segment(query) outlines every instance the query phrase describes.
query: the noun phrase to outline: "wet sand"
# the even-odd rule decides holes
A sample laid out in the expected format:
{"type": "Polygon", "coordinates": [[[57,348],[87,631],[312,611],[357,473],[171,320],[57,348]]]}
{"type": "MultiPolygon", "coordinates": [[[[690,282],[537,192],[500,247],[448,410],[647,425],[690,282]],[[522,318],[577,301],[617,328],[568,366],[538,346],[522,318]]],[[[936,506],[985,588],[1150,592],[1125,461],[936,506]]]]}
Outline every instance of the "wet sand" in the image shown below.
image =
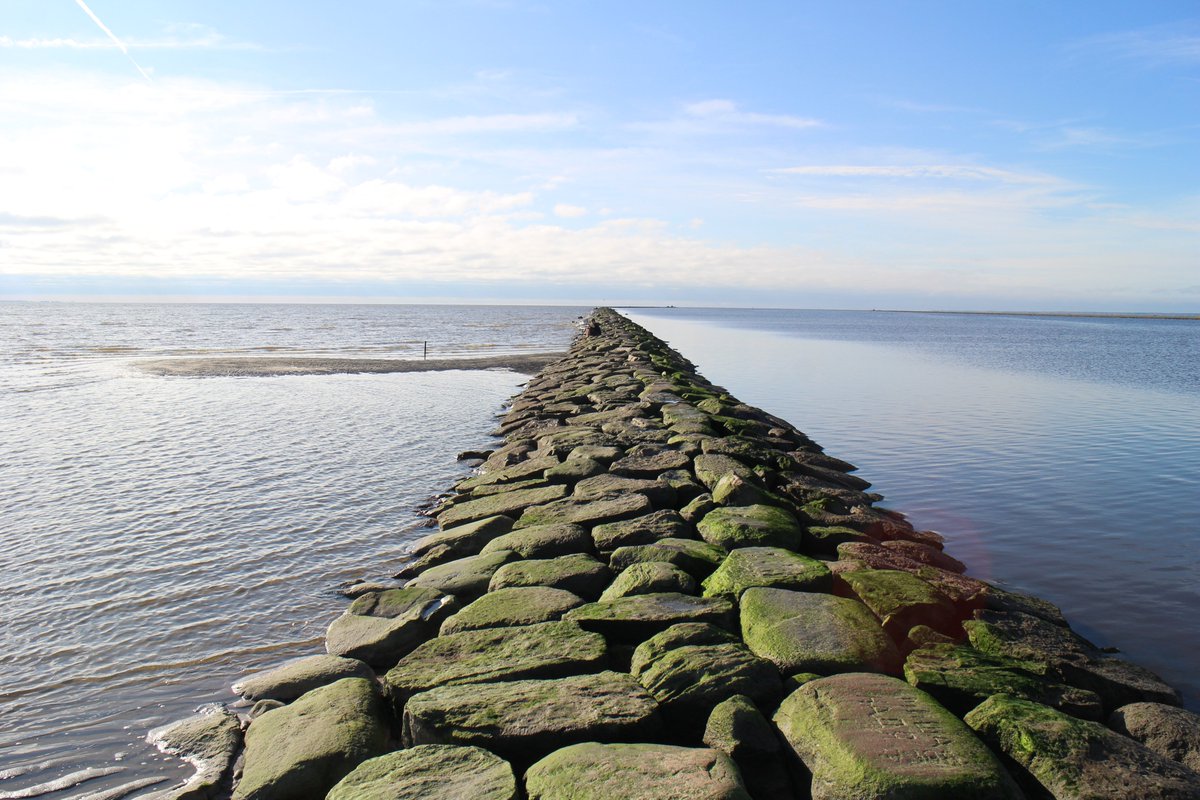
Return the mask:
{"type": "Polygon", "coordinates": [[[140,362],[135,365],[143,371],[160,376],[202,377],[264,377],[286,375],[318,375],[360,373],[384,373],[459,370],[506,369],[527,374],[534,374],[548,364],[562,357],[564,353],[538,353],[534,354],[514,354],[467,358],[414,360],[410,359],[376,359],[309,357],[218,357],[158,359],[140,362]]]}

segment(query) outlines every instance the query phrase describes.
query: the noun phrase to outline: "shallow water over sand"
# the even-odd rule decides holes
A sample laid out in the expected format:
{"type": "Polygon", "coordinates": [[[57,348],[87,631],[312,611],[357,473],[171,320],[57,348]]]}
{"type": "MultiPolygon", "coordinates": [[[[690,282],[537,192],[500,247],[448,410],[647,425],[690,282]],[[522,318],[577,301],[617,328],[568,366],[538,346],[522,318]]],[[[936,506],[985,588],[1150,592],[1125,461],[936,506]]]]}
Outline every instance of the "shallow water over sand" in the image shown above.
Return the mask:
{"type": "Polygon", "coordinates": [[[826,312],[663,309],[628,314],[693,360],[704,375],[742,399],[791,421],[836,456],[856,464],[890,507],[907,513],[916,525],[944,533],[948,550],[980,577],[999,580],[1059,603],[1076,628],[1102,645],[1115,646],[1183,690],[1190,707],[1200,708],[1200,438],[1200,322],[1152,320],[1094,320],[826,312]]]}
{"type": "Polygon", "coordinates": [[[349,579],[390,577],[405,544],[425,532],[415,508],[469,470],[454,460],[458,451],[487,445],[494,414],[527,377],[509,370],[202,378],[156,377],[134,368],[141,358],[180,354],[235,355],[269,352],[346,358],[420,356],[421,335],[439,357],[563,350],[580,309],[0,304],[0,543],[0,671],[0,792],[16,791],[88,769],[101,771],[62,796],[82,795],[140,778],[185,775],[187,768],[154,752],[142,740],[149,729],[187,715],[201,703],[231,701],[228,684],[248,671],[322,650],[324,628],[346,603],[334,590],[349,579]],[[5,779],[4,771],[49,767],[5,779]]]}

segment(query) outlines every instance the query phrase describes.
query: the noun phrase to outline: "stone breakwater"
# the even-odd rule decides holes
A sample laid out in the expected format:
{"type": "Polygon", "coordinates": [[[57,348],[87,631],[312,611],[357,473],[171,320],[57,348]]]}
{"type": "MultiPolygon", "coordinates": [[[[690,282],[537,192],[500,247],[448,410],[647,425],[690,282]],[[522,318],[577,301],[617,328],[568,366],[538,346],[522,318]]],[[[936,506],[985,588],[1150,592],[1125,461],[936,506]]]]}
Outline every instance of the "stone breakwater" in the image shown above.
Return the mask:
{"type": "Polygon", "coordinates": [[[1200,718],[1178,707],[1179,695],[1152,673],[1100,650],[1073,632],[1053,604],[971,578],[938,537],[881,506],[851,465],[829,455],[791,424],[737,401],[657,338],[609,309],[591,315],[566,357],[548,366],[513,400],[497,431],[503,445],[477,454],[483,463],[432,511],[439,529],[416,543],[395,584],[363,584],[348,590],[354,601],[327,629],[326,652],[247,678],[233,687],[251,707],[244,720],[222,708],[155,733],[161,746],[198,764],[197,776],[174,797],[207,798],[232,789],[234,800],[397,800],[416,797],[491,800],[870,798],[1200,798],[1200,718]]]}

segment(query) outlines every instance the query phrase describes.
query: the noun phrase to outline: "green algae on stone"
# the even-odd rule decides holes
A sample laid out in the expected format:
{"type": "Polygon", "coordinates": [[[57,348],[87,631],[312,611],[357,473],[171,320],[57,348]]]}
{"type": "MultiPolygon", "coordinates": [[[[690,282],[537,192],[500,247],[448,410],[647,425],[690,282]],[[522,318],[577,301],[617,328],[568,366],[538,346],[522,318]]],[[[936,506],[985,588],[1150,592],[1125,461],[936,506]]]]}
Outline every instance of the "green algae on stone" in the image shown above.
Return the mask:
{"type": "Polygon", "coordinates": [[[515,587],[500,589],[487,593],[444,621],[440,629],[440,634],[445,635],[462,631],[528,625],[558,620],[566,612],[583,604],[585,600],[572,593],[564,590],[546,587],[515,587]]]}
{"type": "Polygon", "coordinates": [[[708,513],[716,508],[717,504],[710,493],[705,492],[700,494],[687,503],[680,511],[681,517],[686,521],[693,524],[697,523],[701,519],[708,513]]]}
{"type": "Polygon", "coordinates": [[[182,784],[170,787],[169,800],[204,800],[228,793],[228,785],[243,744],[242,728],[238,716],[221,706],[210,707],[196,715],[155,729],[148,734],[145,740],[162,752],[182,759],[194,767],[196,772],[182,784]]]}
{"type": "Polygon", "coordinates": [[[899,669],[900,655],[894,644],[868,609],[857,601],[825,594],[800,592],[767,588],[751,588],[742,593],[740,601],[742,638],[753,653],[773,662],[782,673],[813,672],[824,674],[855,671],[895,672],[899,669]]]}
{"type": "Polygon", "coordinates": [[[491,471],[469,478],[459,483],[456,488],[462,491],[468,491],[482,485],[509,483],[535,476],[540,476],[544,471],[553,467],[559,463],[559,458],[552,456],[546,456],[526,460],[514,465],[491,471]]]}
{"type": "Polygon", "coordinates": [[[330,791],[325,800],[517,800],[517,784],[512,768],[506,761],[480,747],[447,745],[420,745],[364,761],[330,791]]]}
{"type": "Polygon", "coordinates": [[[532,559],[513,562],[500,567],[493,575],[488,590],[493,591],[509,587],[543,586],[565,590],[586,599],[596,599],[612,580],[612,572],[608,567],[589,554],[576,554],[547,559],[532,559]]]}
{"type": "Polygon", "coordinates": [[[478,486],[471,490],[469,495],[463,495],[450,505],[452,505],[472,499],[476,499],[506,492],[543,487],[548,485],[552,482],[544,478],[535,477],[507,484],[487,484],[478,486]]]}
{"type": "Polygon", "coordinates": [[[497,515],[511,515],[528,507],[544,504],[563,498],[567,493],[567,487],[557,484],[538,488],[514,490],[467,501],[455,505],[436,517],[441,528],[450,528],[455,525],[474,521],[497,515]]]}
{"type": "Polygon", "coordinates": [[[524,559],[537,558],[547,558],[575,553],[589,552],[592,548],[592,540],[587,530],[576,524],[553,524],[523,528],[497,537],[483,547],[481,553],[488,553],[500,550],[511,550],[524,559]]]}
{"type": "Polygon", "coordinates": [[[781,686],[778,672],[770,662],[755,656],[733,635],[707,624],[688,623],[674,626],[642,643],[635,651],[631,664],[631,672],[667,711],[694,725],[702,723],[715,704],[739,694],[746,695],[766,706],[778,701],[781,686]]]}
{"type": "Polygon", "coordinates": [[[1119,733],[1129,736],[1163,756],[1200,773],[1200,715],[1184,709],[1160,703],[1148,702],[1137,702],[1118,708],[1108,720],[1108,726],[1119,733]]]}
{"type": "Polygon", "coordinates": [[[678,469],[690,466],[691,460],[684,454],[676,450],[664,450],[659,452],[640,455],[628,455],[612,463],[609,468],[611,473],[633,477],[649,477],[656,476],[665,471],[678,469]]]}
{"type": "Polygon", "coordinates": [[[993,754],[974,735],[966,725],[924,693],[895,678],[867,673],[848,673],[808,682],[783,700],[773,720],[789,746],[812,773],[812,800],[944,800],[948,798],[970,798],[974,800],[1018,800],[1024,796],[993,754]]]}
{"type": "Polygon", "coordinates": [[[575,485],[572,497],[582,501],[598,500],[622,493],[635,493],[644,495],[655,508],[663,508],[674,505],[677,493],[673,487],[658,479],[633,478],[605,473],[581,481],[575,485]]]}
{"type": "Polygon", "coordinates": [[[726,596],[735,599],[746,589],[754,587],[776,588],[810,592],[829,592],[832,588],[832,575],[828,567],[822,562],[781,548],[765,547],[746,547],[732,550],[719,567],[703,583],[703,596],[726,596]]]}
{"type": "Polygon", "coordinates": [[[613,492],[594,497],[582,498],[573,496],[542,505],[527,507],[518,520],[516,527],[521,528],[547,524],[570,523],[587,525],[627,519],[653,511],[649,498],[645,494],[628,492],[613,492]]]}
{"type": "Polygon", "coordinates": [[[880,620],[885,630],[897,640],[902,639],[913,625],[922,624],[940,631],[950,633],[958,627],[958,613],[950,601],[928,584],[910,573],[894,570],[862,570],[843,574],[840,578],[853,592],[880,620]]]}
{"type": "Polygon", "coordinates": [[[408,696],[440,685],[490,682],[531,678],[548,678],[597,671],[606,664],[606,643],[602,636],[585,630],[574,622],[555,621],[518,627],[471,630],[438,637],[425,642],[404,658],[384,676],[384,685],[399,707],[408,696]]]}
{"type": "Polygon", "coordinates": [[[715,800],[750,800],[737,767],[729,757],[717,750],[654,744],[614,744],[584,743],[557,750],[533,765],[526,774],[525,783],[528,800],[715,800]]]}
{"type": "Polygon", "coordinates": [[[658,737],[661,733],[661,720],[655,700],[630,676],[623,673],[605,672],[548,680],[518,680],[469,686],[441,685],[411,697],[403,713],[403,738],[406,746],[437,743],[485,746],[490,750],[518,762],[529,763],[567,744],[589,741],[616,741],[658,737]]]}
{"type": "Polygon", "coordinates": [[[694,577],[701,580],[713,572],[726,556],[724,549],[699,540],[689,539],[665,538],[652,544],[621,547],[614,550],[610,557],[609,562],[613,570],[620,572],[637,563],[664,562],[677,566],[694,577]]]}
{"type": "Polygon", "coordinates": [[[427,588],[461,598],[469,598],[483,594],[487,589],[492,576],[499,568],[517,557],[512,551],[503,550],[459,559],[430,568],[408,582],[405,588],[427,588]]]}
{"type": "Polygon", "coordinates": [[[688,573],[666,562],[647,562],[631,565],[622,571],[608,588],[602,594],[599,601],[603,602],[630,595],[669,592],[676,592],[684,594],[696,594],[696,582],[688,573]]]}
{"type": "Polygon", "coordinates": [[[414,546],[412,553],[413,559],[401,567],[394,577],[400,578],[412,578],[429,568],[452,560],[477,554],[490,540],[511,530],[516,521],[507,516],[499,515],[458,526],[423,537],[414,546]]]}
{"type": "Polygon", "coordinates": [[[255,719],[246,731],[244,764],[241,778],[233,794],[234,800],[321,800],[332,787],[361,762],[384,751],[388,730],[381,718],[381,704],[373,684],[364,678],[346,678],[307,693],[291,704],[274,710],[255,719]]]}
{"type": "Polygon", "coordinates": [[[776,547],[796,551],[801,550],[803,545],[803,530],[794,516],[782,508],[760,505],[720,507],[708,513],[697,525],[697,530],[705,541],[729,550],[741,547],[776,547]]]}
{"type": "Polygon", "coordinates": [[[1100,698],[1093,693],[1062,684],[1047,676],[1048,669],[1045,664],[1018,660],[983,653],[971,647],[948,644],[933,644],[915,650],[907,657],[903,673],[910,684],[930,694],[949,709],[962,715],[994,694],[1006,694],[1050,705],[1076,716],[1089,719],[1099,719],[1102,710],[1100,698]]]}
{"type": "Polygon", "coordinates": [[[806,531],[806,547],[810,552],[828,555],[836,555],[838,546],[845,543],[860,542],[877,543],[876,539],[860,531],[844,526],[809,526],[806,531]]]}
{"type": "Polygon", "coordinates": [[[739,762],[745,759],[763,759],[772,757],[781,749],[775,729],[751,699],[744,695],[734,695],[715,706],[707,720],[702,742],[710,747],[720,750],[739,762]]]}
{"type": "Polygon", "coordinates": [[[1197,800],[1200,796],[1200,775],[1095,722],[1077,719],[1047,706],[1005,695],[995,695],[966,715],[965,721],[993,747],[1019,765],[1048,793],[1058,800],[1122,800],[1135,797],[1139,800],[1197,800]]]}
{"type": "Polygon", "coordinates": [[[711,488],[711,495],[715,504],[725,506],[771,505],[787,509],[794,507],[793,503],[782,497],[766,490],[732,473],[727,473],[711,488]]]}
{"type": "Polygon", "coordinates": [[[675,510],[662,510],[625,520],[600,524],[592,528],[591,537],[597,550],[604,552],[614,550],[619,547],[647,544],[666,538],[685,538],[690,532],[690,528],[675,510]]]}
{"type": "Polygon", "coordinates": [[[233,684],[232,691],[250,701],[269,699],[289,702],[312,690],[339,680],[352,677],[372,679],[374,674],[367,664],[357,659],[331,654],[308,656],[293,660],[271,669],[250,675],[233,684]]]}
{"type": "Polygon", "coordinates": [[[696,457],[693,461],[693,469],[699,481],[711,491],[725,474],[733,474],[749,482],[756,483],[758,479],[753,469],[737,459],[729,456],[716,454],[704,454],[696,457]]]}
{"type": "Polygon", "coordinates": [[[549,469],[545,472],[545,476],[548,481],[570,483],[572,484],[584,479],[605,473],[607,468],[604,463],[596,459],[580,457],[568,457],[563,463],[549,469]]]}
{"type": "Polygon", "coordinates": [[[728,630],[735,630],[734,606],[730,601],[718,598],[702,598],[676,593],[659,593],[626,596],[612,601],[591,603],[575,609],[564,615],[564,619],[577,622],[586,629],[620,641],[642,641],[656,633],[681,622],[707,622],[728,630]]]}

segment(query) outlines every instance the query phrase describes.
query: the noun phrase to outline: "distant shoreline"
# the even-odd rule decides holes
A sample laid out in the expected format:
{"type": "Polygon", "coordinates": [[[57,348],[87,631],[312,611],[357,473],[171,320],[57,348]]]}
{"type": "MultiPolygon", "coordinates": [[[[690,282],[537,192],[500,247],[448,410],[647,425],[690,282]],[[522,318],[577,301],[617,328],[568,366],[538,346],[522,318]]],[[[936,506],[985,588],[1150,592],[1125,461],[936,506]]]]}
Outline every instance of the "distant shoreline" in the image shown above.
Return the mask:
{"type": "Polygon", "coordinates": [[[527,374],[534,374],[550,363],[562,357],[563,353],[535,353],[452,359],[373,359],[310,357],[229,357],[177,358],[159,359],[137,362],[135,367],[156,376],[197,377],[268,377],[286,375],[321,375],[367,373],[374,374],[429,371],[505,369],[527,374]]]}
{"type": "Polygon", "coordinates": [[[1176,320],[1200,321],[1200,314],[1135,313],[1131,312],[1045,312],[1023,311],[972,311],[926,310],[872,309],[876,313],[906,314],[976,315],[989,316],[1019,316],[1042,317],[1121,319],[1176,320]]]}

